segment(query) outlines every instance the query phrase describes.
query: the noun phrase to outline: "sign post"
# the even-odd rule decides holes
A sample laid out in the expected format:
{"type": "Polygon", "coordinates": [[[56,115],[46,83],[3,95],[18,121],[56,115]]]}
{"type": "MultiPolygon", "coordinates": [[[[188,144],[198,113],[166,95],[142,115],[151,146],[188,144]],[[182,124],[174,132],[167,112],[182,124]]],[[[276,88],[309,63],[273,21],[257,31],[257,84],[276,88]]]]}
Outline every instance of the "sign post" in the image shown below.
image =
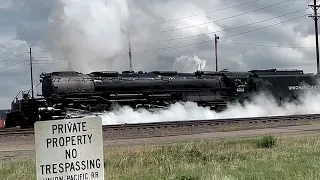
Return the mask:
{"type": "Polygon", "coordinates": [[[43,121],[37,121],[34,126],[35,136],[36,160],[36,166],[37,180],[103,180],[104,178],[103,140],[102,137],[102,121],[101,117],[87,117],[83,118],[43,121]]]}

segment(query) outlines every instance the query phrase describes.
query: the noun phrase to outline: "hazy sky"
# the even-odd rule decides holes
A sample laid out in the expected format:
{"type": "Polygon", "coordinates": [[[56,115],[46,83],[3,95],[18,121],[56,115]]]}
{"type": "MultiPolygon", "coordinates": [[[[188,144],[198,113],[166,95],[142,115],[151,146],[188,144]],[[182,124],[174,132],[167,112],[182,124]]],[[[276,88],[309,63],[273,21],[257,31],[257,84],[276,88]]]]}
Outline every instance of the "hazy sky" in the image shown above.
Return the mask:
{"type": "Polygon", "coordinates": [[[316,72],[314,40],[314,21],[307,15],[313,12],[308,5],[313,1],[307,0],[244,0],[240,1],[232,0],[138,0],[71,0],[0,0],[0,61],[1,65],[0,74],[1,83],[0,108],[9,108],[12,100],[20,90],[30,89],[30,69],[28,65],[29,53],[29,46],[32,45],[32,56],[34,60],[34,85],[39,84],[39,73],[63,70],[73,70],[85,72],[104,70],[128,70],[129,66],[127,53],[128,47],[128,31],[131,38],[133,66],[134,71],[165,70],[194,71],[200,66],[206,70],[215,70],[214,49],[214,36],[215,32],[220,38],[218,45],[219,70],[224,69],[240,71],[271,68],[288,69],[295,68],[302,69],[307,72],[316,72]]]}

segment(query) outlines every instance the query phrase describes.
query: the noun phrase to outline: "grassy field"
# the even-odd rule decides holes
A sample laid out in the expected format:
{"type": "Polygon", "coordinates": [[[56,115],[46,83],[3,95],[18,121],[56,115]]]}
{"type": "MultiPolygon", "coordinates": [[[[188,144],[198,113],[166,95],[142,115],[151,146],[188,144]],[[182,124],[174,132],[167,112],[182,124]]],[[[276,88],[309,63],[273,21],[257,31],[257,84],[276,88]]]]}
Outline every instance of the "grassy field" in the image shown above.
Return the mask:
{"type": "MultiPolygon", "coordinates": [[[[223,180],[232,179],[241,179],[245,180],[262,179],[286,179],[290,180],[299,179],[320,179],[320,135],[297,135],[295,136],[285,136],[268,139],[261,141],[262,137],[251,139],[225,140],[223,141],[210,141],[190,142],[160,146],[125,147],[109,149],[105,151],[105,173],[106,179],[114,180],[123,179],[152,180],[160,180],[164,179],[181,180],[219,179],[223,180]]],[[[5,180],[26,180],[35,179],[34,161],[30,160],[12,162],[0,165],[0,179],[5,180]]]]}

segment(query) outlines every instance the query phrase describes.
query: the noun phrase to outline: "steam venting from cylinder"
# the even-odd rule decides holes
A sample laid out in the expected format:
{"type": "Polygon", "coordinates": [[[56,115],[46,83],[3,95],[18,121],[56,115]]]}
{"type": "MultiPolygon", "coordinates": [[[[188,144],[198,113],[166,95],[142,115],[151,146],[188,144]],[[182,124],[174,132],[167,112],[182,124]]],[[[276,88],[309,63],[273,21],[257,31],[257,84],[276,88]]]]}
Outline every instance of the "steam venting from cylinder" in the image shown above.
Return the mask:
{"type": "Polygon", "coordinates": [[[274,98],[274,97],[264,92],[259,93],[251,98],[251,102],[247,101],[242,105],[238,103],[229,104],[226,110],[222,112],[215,112],[206,107],[199,107],[196,103],[190,102],[180,103],[180,102],[173,104],[166,109],[160,110],[155,112],[151,112],[143,109],[134,110],[128,107],[120,107],[112,112],[107,112],[100,115],[102,117],[104,125],[116,124],[133,123],[158,122],[169,121],[199,120],[210,119],[240,118],[252,117],[269,116],[295,115],[300,114],[315,114],[320,113],[320,93],[313,91],[306,91],[300,94],[296,102],[285,102],[280,106],[274,98]]]}

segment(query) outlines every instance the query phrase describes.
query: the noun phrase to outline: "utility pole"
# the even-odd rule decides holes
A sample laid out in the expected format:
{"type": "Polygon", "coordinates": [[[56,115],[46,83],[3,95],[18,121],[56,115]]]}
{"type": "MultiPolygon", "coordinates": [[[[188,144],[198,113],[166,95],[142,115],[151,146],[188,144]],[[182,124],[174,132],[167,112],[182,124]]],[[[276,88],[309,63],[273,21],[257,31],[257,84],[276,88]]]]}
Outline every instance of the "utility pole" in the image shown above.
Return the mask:
{"type": "Polygon", "coordinates": [[[32,54],[31,47],[30,45],[29,53],[30,65],[30,69],[31,83],[32,98],[33,99],[34,99],[33,84],[33,77],[32,62],[32,54]]]}
{"type": "Polygon", "coordinates": [[[216,70],[218,73],[218,63],[217,50],[217,41],[219,38],[220,37],[215,34],[215,51],[216,65],[216,70]]]}
{"type": "Polygon", "coordinates": [[[129,30],[128,33],[128,38],[129,50],[128,54],[129,52],[129,59],[130,67],[130,71],[132,71],[132,59],[131,48],[130,37],[129,30]]]}
{"type": "Polygon", "coordinates": [[[314,0],[314,4],[312,5],[307,5],[309,6],[314,10],[314,14],[313,15],[309,15],[309,17],[310,17],[314,20],[315,24],[315,30],[316,46],[316,50],[317,66],[317,74],[319,74],[319,52],[318,37],[318,22],[319,16],[317,15],[317,11],[320,6],[318,5],[317,4],[316,0],[314,0]]]}

